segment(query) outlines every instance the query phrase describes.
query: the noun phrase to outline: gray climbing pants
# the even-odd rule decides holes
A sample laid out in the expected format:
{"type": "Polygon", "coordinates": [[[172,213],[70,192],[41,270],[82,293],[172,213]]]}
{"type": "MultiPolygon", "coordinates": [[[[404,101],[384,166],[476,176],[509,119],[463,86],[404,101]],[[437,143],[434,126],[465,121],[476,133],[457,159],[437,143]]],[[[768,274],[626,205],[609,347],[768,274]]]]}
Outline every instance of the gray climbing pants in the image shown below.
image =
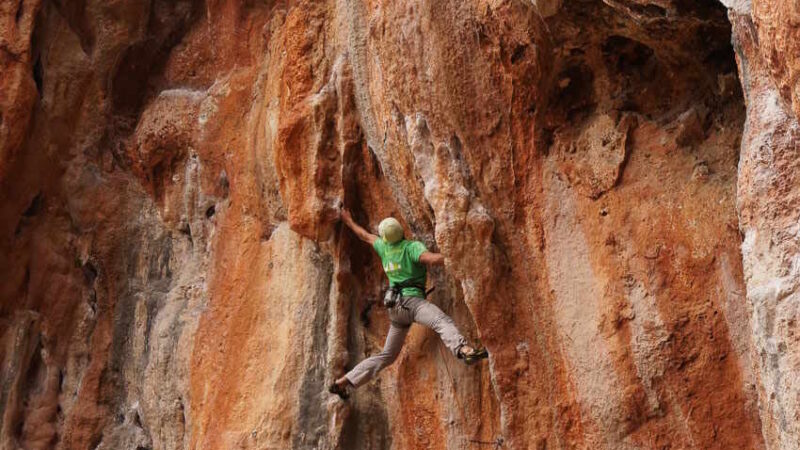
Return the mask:
{"type": "Polygon", "coordinates": [[[358,387],[364,384],[374,377],[380,371],[394,362],[400,352],[409,329],[413,322],[421,324],[437,332],[447,348],[457,357],[461,346],[465,345],[466,341],[460,333],[451,318],[442,311],[435,305],[419,297],[405,297],[397,305],[389,310],[390,326],[383,350],[379,353],[364,360],[357,365],[345,375],[351,384],[358,387]]]}

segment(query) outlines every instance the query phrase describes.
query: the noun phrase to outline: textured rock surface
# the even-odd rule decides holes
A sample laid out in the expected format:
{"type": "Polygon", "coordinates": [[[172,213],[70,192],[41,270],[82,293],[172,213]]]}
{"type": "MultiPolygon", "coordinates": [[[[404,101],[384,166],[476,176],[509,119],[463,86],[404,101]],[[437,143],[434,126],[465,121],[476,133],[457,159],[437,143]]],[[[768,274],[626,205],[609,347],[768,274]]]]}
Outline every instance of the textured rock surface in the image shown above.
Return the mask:
{"type": "Polygon", "coordinates": [[[759,378],[759,406],[765,440],[770,448],[800,448],[800,404],[797,399],[800,392],[796,374],[800,366],[797,331],[798,309],[800,305],[800,284],[798,280],[798,213],[800,209],[800,194],[797,187],[800,150],[800,111],[798,99],[800,58],[797,53],[798,44],[798,8],[788,2],[758,2],[753,3],[753,17],[745,15],[732,15],[739,57],[741,78],[746,94],[747,114],[739,166],[738,203],[741,230],[743,234],[742,253],[748,300],[752,311],[752,340],[754,347],[754,361],[759,378]]]}
{"type": "Polygon", "coordinates": [[[798,275],[799,28],[796,2],[647,0],[407,2],[351,0],[281,2],[88,0],[73,2],[21,0],[0,5],[0,319],[0,448],[126,449],[343,448],[598,448],[793,449],[800,441],[797,333],[798,275]],[[446,268],[432,271],[433,301],[450,313],[468,336],[485,344],[492,355],[485,366],[466,368],[450,357],[432,331],[414,328],[398,361],[345,404],[326,394],[326,383],[381,346],[389,320],[377,306],[383,274],[370,249],[337,223],[340,201],[373,229],[384,216],[395,214],[416,237],[446,255],[446,268]]]}

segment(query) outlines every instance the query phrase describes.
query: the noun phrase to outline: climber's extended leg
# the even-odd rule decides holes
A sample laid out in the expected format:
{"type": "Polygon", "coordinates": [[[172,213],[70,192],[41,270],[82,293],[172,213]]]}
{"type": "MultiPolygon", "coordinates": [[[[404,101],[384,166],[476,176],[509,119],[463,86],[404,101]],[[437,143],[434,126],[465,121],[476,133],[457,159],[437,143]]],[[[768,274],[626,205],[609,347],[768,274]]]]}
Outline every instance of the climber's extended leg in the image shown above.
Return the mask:
{"type": "Polygon", "coordinates": [[[398,324],[393,322],[390,326],[383,350],[379,353],[364,360],[347,373],[343,378],[353,386],[358,387],[362,385],[374,377],[380,371],[394,362],[400,352],[409,329],[409,326],[398,324]]]}
{"type": "Polygon", "coordinates": [[[467,344],[466,340],[457,329],[452,319],[434,304],[417,297],[406,298],[406,305],[412,312],[414,321],[434,330],[440,337],[445,346],[458,358],[460,349],[467,344]]]}
{"type": "Polygon", "coordinates": [[[390,326],[383,350],[378,354],[364,360],[343,376],[334,382],[329,388],[329,392],[339,395],[343,400],[349,396],[348,388],[353,387],[359,387],[371,379],[380,371],[395,361],[401,350],[412,321],[411,313],[409,309],[399,306],[389,309],[390,326]]]}
{"type": "Polygon", "coordinates": [[[475,349],[467,344],[466,339],[461,335],[452,319],[434,304],[419,298],[412,298],[407,300],[406,304],[413,312],[414,321],[430,328],[437,332],[445,346],[458,358],[463,360],[466,364],[470,365],[489,356],[485,349],[475,349]]]}
{"type": "Polygon", "coordinates": [[[468,364],[472,364],[482,359],[486,358],[488,354],[485,349],[480,349],[476,350],[467,344],[465,339],[458,330],[452,319],[448,316],[435,305],[420,298],[410,298],[406,300],[406,305],[413,313],[414,321],[432,329],[438,334],[445,345],[454,355],[468,364]]]}

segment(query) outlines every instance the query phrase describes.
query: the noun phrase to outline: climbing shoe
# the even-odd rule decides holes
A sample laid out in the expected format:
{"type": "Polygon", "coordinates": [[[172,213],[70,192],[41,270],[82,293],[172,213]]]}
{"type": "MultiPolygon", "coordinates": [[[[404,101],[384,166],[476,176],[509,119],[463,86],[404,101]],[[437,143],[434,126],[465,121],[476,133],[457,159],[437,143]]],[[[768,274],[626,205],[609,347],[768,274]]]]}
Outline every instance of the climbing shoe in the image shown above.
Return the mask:
{"type": "Polygon", "coordinates": [[[347,387],[343,387],[338,384],[334,382],[329,386],[328,391],[332,394],[338,395],[342,400],[347,400],[350,395],[348,391],[347,387]]]}
{"type": "Polygon", "coordinates": [[[474,364],[488,357],[488,351],[484,348],[480,348],[478,349],[474,349],[469,353],[460,353],[461,358],[465,364],[470,365],[474,364]]]}

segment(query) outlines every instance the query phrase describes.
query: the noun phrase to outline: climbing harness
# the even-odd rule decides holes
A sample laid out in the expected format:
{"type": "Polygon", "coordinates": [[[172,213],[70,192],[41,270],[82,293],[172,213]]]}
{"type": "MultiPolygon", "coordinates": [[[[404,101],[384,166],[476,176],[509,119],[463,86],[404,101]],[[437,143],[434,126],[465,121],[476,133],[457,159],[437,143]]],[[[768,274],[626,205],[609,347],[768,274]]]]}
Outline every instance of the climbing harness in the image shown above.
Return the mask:
{"type": "Polygon", "coordinates": [[[422,298],[426,298],[430,293],[434,291],[435,287],[433,287],[427,291],[424,285],[410,280],[394,284],[390,284],[385,293],[383,299],[383,305],[387,308],[392,308],[399,303],[401,307],[406,308],[402,303],[402,297],[403,299],[402,290],[405,288],[411,288],[411,287],[419,289],[424,293],[422,298]]]}
{"type": "Polygon", "coordinates": [[[401,289],[391,286],[385,291],[383,302],[384,307],[389,308],[393,308],[398,302],[401,297],[401,289]]]}

